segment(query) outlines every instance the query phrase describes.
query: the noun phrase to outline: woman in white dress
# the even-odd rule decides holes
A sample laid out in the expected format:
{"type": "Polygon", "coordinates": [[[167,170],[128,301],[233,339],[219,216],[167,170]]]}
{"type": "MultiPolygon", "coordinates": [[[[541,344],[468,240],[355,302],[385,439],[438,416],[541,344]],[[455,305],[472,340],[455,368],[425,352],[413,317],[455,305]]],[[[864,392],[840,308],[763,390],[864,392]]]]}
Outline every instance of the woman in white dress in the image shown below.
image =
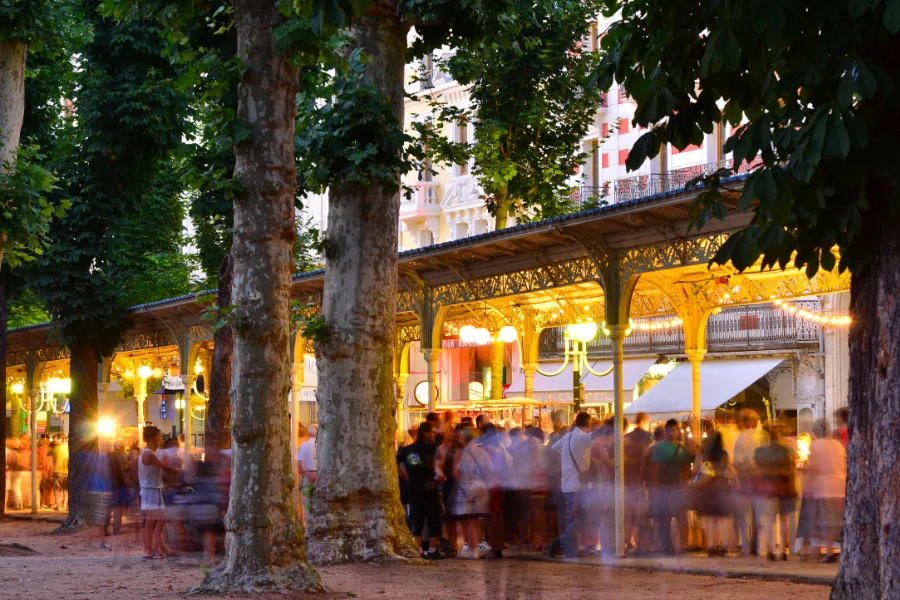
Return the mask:
{"type": "Polygon", "coordinates": [[[166,521],[165,504],[163,498],[163,485],[162,472],[177,473],[181,470],[168,466],[157,457],[156,452],[162,442],[162,433],[160,429],[154,426],[146,426],[143,430],[143,436],[146,446],[142,451],[138,466],[138,472],[140,488],[141,508],[145,515],[145,525],[143,538],[144,544],[144,551],[143,558],[148,559],[166,558],[176,555],[166,546],[163,536],[166,521]]]}

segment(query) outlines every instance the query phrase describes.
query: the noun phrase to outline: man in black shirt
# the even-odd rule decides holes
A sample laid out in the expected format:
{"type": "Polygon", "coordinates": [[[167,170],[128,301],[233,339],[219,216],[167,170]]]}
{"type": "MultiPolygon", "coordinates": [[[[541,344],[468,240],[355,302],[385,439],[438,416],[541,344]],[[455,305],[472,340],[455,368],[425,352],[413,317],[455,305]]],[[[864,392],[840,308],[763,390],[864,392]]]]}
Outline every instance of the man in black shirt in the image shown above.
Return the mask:
{"type": "Polygon", "coordinates": [[[648,551],[652,538],[649,521],[646,490],[644,486],[644,467],[645,457],[653,440],[652,436],[647,429],[649,422],[647,414],[642,412],[636,415],[636,428],[624,436],[625,461],[625,470],[624,474],[626,493],[626,546],[638,553],[648,551]],[[631,546],[630,541],[631,535],[635,535],[635,544],[631,546]]]}
{"type": "Polygon", "coordinates": [[[408,482],[409,522],[418,545],[421,547],[423,532],[427,527],[429,542],[429,550],[425,557],[433,559],[445,557],[436,549],[441,534],[442,506],[438,485],[443,478],[435,469],[435,431],[431,422],[424,422],[419,427],[415,443],[400,449],[397,455],[398,467],[400,477],[408,482]]]}

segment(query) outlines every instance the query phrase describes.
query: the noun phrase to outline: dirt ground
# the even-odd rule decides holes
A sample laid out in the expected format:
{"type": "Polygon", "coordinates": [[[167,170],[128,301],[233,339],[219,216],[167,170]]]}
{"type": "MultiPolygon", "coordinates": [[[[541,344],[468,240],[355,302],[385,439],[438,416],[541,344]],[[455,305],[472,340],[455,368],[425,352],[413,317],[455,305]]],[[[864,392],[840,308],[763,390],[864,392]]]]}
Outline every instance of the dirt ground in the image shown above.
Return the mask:
{"type": "MultiPolygon", "coordinates": [[[[826,586],[665,573],[626,569],[601,568],[513,559],[476,561],[450,560],[438,562],[431,566],[367,565],[328,567],[317,569],[330,593],[318,595],[298,595],[294,597],[322,599],[351,598],[438,600],[461,598],[559,600],[596,598],[627,599],[664,598],[675,600],[733,600],[769,600],[776,597],[801,597],[805,600],[827,599],[830,589],[826,586]]],[[[0,521],[0,600],[34,597],[52,598],[119,599],[182,598],[185,590],[202,581],[204,568],[198,556],[189,555],[171,559],[147,561],[140,559],[140,546],[125,536],[112,538],[113,550],[101,550],[97,539],[89,532],[61,536],[49,534],[57,525],[43,522],[0,521]]]]}

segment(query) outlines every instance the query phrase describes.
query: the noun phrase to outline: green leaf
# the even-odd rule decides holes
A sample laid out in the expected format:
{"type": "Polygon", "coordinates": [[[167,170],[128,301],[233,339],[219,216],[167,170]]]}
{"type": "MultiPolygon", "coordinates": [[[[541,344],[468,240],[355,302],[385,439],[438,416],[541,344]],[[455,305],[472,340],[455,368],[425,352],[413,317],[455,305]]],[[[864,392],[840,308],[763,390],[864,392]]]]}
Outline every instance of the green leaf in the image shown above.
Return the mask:
{"type": "Polygon", "coordinates": [[[826,147],[831,154],[845,159],[850,149],[850,137],[839,112],[835,110],[829,115],[827,132],[825,140],[826,147]]]}
{"type": "Polygon", "coordinates": [[[886,0],[885,4],[884,23],[887,29],[892,35],[900,31],[900,0],[886,0]]]}

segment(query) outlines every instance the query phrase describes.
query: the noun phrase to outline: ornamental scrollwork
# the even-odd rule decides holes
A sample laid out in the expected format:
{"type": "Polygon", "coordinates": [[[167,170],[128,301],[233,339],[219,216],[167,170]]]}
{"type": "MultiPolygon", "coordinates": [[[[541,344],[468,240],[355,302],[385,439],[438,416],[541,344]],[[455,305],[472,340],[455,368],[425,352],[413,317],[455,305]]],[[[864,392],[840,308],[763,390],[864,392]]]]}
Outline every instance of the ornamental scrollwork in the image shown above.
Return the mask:
{"type": "Polygon", "coordinates": [[[126,335],[122,343],[116,348],[115,352],[129,352],[178,345],[178,338],[170,331],[167,329],[160,331],[126,335]]]}
{"type": "Polygon", "coordinates": [[[619,270],[620,280],[625,281],[633,275],[681,267],[708,263],[728,238],[728,234],[717,233],[700,236],[684,240],[672,241],[660,244],[626,250],[621,252],[620,257],[619,270]]]}

